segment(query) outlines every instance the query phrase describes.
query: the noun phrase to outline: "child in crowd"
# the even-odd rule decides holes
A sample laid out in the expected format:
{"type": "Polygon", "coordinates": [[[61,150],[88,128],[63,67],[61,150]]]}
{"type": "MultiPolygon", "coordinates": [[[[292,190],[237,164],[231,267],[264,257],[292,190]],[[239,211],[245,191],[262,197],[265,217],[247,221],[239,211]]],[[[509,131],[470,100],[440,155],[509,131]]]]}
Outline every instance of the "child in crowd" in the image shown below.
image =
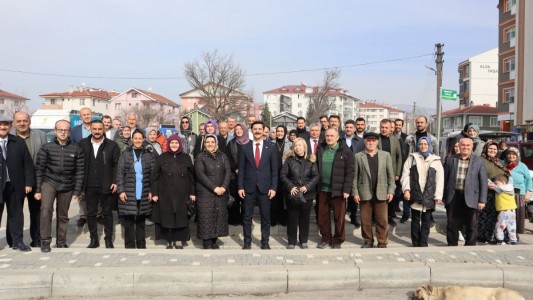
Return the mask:
{"type": "Polygon", "coordinates": [[[515,201],[513,184],[509,182],[508,177],[502,174],[495,176],[494,182],[489,182],[489,188],[493,188],[496,193],[495,205],[498,212],[497,222],[495,226],[495,237],[497,241],[497,244],[501,244],[504,239],[504,230],[507,229],[511,246],[517,244],[516,225],[516,210],[517,206],[515,201]]]}

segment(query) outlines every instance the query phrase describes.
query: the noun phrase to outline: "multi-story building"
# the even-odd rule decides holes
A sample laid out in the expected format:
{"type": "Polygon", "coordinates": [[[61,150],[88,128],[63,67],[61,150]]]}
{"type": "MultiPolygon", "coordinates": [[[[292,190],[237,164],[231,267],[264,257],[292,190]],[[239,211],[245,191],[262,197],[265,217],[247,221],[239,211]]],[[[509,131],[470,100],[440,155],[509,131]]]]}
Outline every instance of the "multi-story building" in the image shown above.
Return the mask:
{"type": "Polygon", "coordinates": [[[460,63],[458,68],[459,76],[459,85],[460,87],[458,96],[460,107],[467,107],[485,103],[496,104],[498,100],[498,48],[493,49],[472,57],[460,63]]]}
{"type": "Polygon", "coordinates": [[[405,119],[405,112],[387,105],[381,104],[376,104],[375,101],[369,101],[367,102],[363,102],[359,104],[359,116],[364,118],[366,122],[367,126],[367,131],[379,132],[380,122],[383,119],[405,119]]]}
{"type": "MultiPolygon", "coordinates": [[[[480,130],[484,130],[497,131],[499,127],[498,118],[498,109],[488,104],[481,105],[476,105],[465,107],[461,107],[446,111],[442,113],[442,136],[445,137],[454,132],[461,131],[467,123],[471,123],[480,127],[480,130]]],[[[435,119],[437,115],[433,115],[432,118],[435,119]]]]}
{"type": "Polygon", "coordinates": [[[46,101],[41,105],[40,109],[69,110],[79,110],[84,107],[90,108],[93,112],[105,114],[111,109],[109,104],[112,97],[113,97],[119,94],[115,91],[108,91],[101,89],[86,87],[79,87],[76,89],[71,86],[69,92],[57,92],[39,95],[46,101]]]}
{"type": "MultiPolygon", "coordinates": [[[[307,86],[303,83],[299,85],[289,85],[263,92],[264,103],[268,103],[268,107],[274,117],[283,112],[287,112],[293,115],[306,117],[308,108],[312,98],[318,91],[318,87],[307,86]]],[[[341,89],[332,89],[326,94],[332,104],[326,114],[329,115],[339,115],[341,120],[352,119],[356,118],[358,111],[358,107],[359,99],[349,95],[347,90],[341,89]]]]}
{"type": "Polygon", "coordinates": [[[0,89],[0,114],[4,114],[11,115],[18,111],[23,111],[26,107],[26,103],[29,99],[0,89]]]}
{"type": "Polygon", "coordinates": [[[533,131],[530,127],[533,122],[533,89],[527,87],[527,83],[533,82],[533,68],[527,66],[533,65],[533,4],[531,1],[519,0],[499,0],[498,4],[499,14],[499,63],[498,86],[498,118],[501,130],[507,130],[516,129],[523,133],[533,131]]]}
{"type": "MultiPolygon", "coordinates": [[[[139,117],[139,119],[143,119],[142,115],[149,119],[158,120],[162,120],[167,123],[174,123],[179,119],[180,107],[177,103],[163,96],[153,92],[135,88],[131,88],[113,97],[110,102],[109,113],[112,116],[124,116],[129,113],[136,113],[139,117]]],[[[143,120],[147,122],[152,120],[143,120]]]]}

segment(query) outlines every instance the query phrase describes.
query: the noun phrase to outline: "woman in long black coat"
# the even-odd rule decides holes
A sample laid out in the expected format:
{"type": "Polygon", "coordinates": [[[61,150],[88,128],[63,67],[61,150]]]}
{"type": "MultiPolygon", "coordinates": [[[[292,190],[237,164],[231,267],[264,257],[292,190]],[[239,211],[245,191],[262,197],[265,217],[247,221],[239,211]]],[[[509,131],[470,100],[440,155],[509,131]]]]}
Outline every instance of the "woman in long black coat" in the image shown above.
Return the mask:
{"type": "Polygon", "coordinates": [[[196,188],[197,200],[197,234],[198,238],[203,240],[203,245],[204,249],[218,249],[217,238],[229,235],[228,224],[227,206],[228,200],[228,191],[231,172],[229,160],[225,154],[218,150],[217,143],[217,137],[213,134],[206,134],[204,142],[205,150],[197,155],[195,159],[196,188]]]}
{"type": "Polygon", "coordinates": [[[177,134],[172,134],[168,140],[168,151],[157,158],[152,178],[153,208],[152,219],[161,229],[161,235],[167,242],[167,249],[183,249],[183,245],[189,238],[188,229],[189,221],[187,214],[186,203],[189,199],[195,201],[195,189],[194,168],[190,156],[184,152],[184,148],[181,139],[177,134]],[[175,244],[178,240],[182,244],[175,244]]]}
{"type": "Polygon", "coordinates": [[[237,190],[238,190],[237,182],[238,172],[238,162],[239,154],[243,145],[247,144],[249,141],[248,132],[246,131],[246,127],[240,124],[237,124],[234,129],[234,138],[230,140],[225,150],[225,152],[230,162],[231,172],[229,191],[230,195],[234,197],[235,201],[232,206],[228,208],[228,223],[235,226],[241,225],[242,220],[241,209],[241,204],[243,200],[238,194],[237,190]]]}
{"type": "Polygon", "coordinates": [[[144,137],[144,133],[139,130],[135,130],[132,136],[133,146],[126,148],[119,159],[117,175],[117,181],[119,198],[118,207],[118,213],[122,218],[125,229],[125,248],[146,249],[145,232],[145,219],[151,214],[152,206],[152,197],[150,180],[155,161],[153,154],[143,147],[144,137]]]}

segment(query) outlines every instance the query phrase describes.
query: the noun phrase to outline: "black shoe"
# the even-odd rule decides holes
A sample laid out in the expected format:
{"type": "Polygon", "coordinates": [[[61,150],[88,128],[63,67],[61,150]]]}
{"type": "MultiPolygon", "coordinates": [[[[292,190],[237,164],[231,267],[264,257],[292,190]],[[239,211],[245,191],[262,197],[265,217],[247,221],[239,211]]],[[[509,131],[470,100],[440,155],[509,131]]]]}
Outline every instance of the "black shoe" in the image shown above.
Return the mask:
{"type": "Polygon", "coordinates": [[[166,248],[167,249],[173,249],[175,245],[175,243],[168,242],[166,248]]]}
{"type": "Polygon", "coordinates": [[[41,247],[41,241],[33,241],[30,243],[30,247],[38,248],[41,247]]]}
{"type": "Polygon", "coordinates": [[[41,252],[46,253],[50,252],[51,251],[50,242],[44,241],[42,242],[41,243],[41,252]]]}
{"type": "Polygon", "coordinates": [[[368,244],[366,243],[362,245],[361,248],[373,248],[373,244],[368,244]]]}
{"type": "Polygon", "coordinates": [[[100,245],[98,240],[96,239],[91,239],[90,244],[86,247],[89,248],[98,248],[100,245]]]}
{"type": "Polygon", "coordinates": [[[245,243],[242,248],[244,250],[251,250],[251,244],[247,243],[245,243]]]}
{"type": "Polygon", "coordinates": [[[183,246],[181,245],[175,245],[175,249],[183,249],[183,246]]]}
{"type": "Polygon", "coordinates": [[[334,249],[341,249],[341,244],[333,244],[332,247],[334,249]]]}
{"type": "Polygon", "coordinates": [[[56,248],[68,248],[70,247],[66,244],[56,244],[56,248]]]}
{"type": "Polygon", "coordinates": [[[108,239],[106,239],[104,240],[105,244],[105,247],[109,249],[110,248],[114,248],[114,246],[112,240],[108,239]]]}
{"type": "Polygon", "coordinates": [[[13,250],[18,250],[22,252],[26,252],[31,251],[31,247],[28,246],[21,242],[17,245],[12,247],[13,250]]]}
{"type": "Polygon", "coordinates": [[[213,243],[212,245],[212,249],[219,249],[220,247],[217,243],[213,243]]]}
{"type": "Polygon", "coordinates": [[[301,249],[308,249],[309,248],[308,243],[301,243],[300,245],[301,249]]]}
{"type": "Polygon", "coordinates": [[[77,225],[79,227],[81,227],[85,225],[87,221],[85,218],[80,218],[79,220],[78,218],[77,225]]]}
{"type": "Polygon", "coordinates": [[[317,248],[322,249],[324,249],[328,247],[329,245],[329,244],[323,241],[321,242],[317,245],[317,248]]]}
{"type": "Polygon", "coordinates": [[[388,217],[388,224],[392,226],[396,226],[397,224],[392,217],[388,217]]]}
{"type": "Polygon", "coordinates": [[[406,216],[402,216],[401,220],[400,218],[400,223],[406,223],[409,219],[410,218],[406,216]]]}
{"type": "Polygon", "coordinates": [[[261,249],[264,250],[271,250],[271,246],[270,248],[269,244],[265,244],[261,246],[261,249]]]}

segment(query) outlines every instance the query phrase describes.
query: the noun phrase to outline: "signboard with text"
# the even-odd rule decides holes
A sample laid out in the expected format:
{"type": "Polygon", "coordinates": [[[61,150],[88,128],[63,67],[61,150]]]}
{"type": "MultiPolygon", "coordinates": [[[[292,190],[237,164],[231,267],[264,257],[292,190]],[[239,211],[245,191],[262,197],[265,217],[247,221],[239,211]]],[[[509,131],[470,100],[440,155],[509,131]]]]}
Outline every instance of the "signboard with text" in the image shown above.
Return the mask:
{"type": "Polygon", "coordinates": [[[445,89],[441,89],[441,95],[440,93],[441,99],[442,100],[449,100],[456,101],[457,99],[457,91],[453,90],[445,89]]]}

